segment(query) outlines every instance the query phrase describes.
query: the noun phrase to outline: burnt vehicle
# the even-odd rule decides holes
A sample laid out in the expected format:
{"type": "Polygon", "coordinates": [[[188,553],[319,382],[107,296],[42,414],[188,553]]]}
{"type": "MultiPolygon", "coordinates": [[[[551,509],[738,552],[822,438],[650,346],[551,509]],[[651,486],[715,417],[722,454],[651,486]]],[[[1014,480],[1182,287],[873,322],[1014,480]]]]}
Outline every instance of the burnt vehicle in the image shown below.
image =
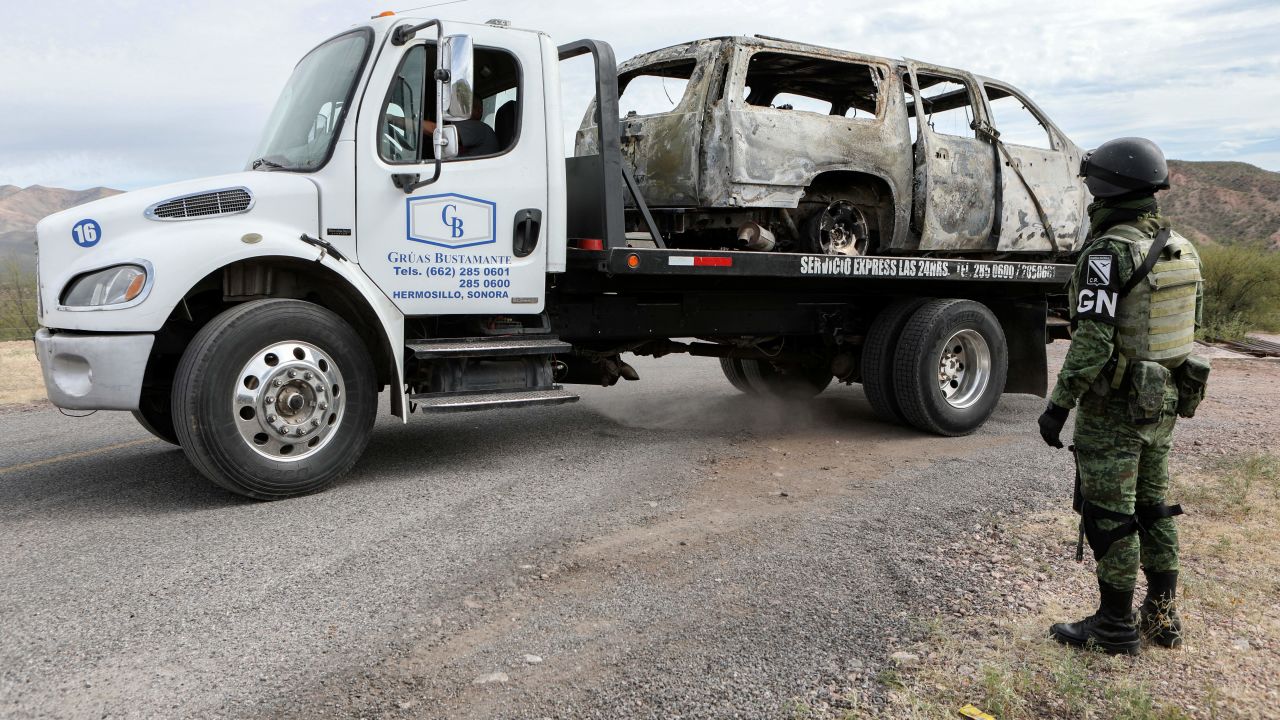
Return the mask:
{"type": "MultiPolygon", "coordinates": [[[[710,38],[643,54],[621,64],[618,78],[622,158],[668,247],[714,248],[852,255],[922,255],[943,257],[1052,259],[1073,253],[1086,238],[1088,192],[1075,173],[1082,152],[1025,94],[1006,83],[964,71],[911,60],[895,60],[761,36],[710,38]]],[[[595,107],[591,107],[577,134],[575,155],[595,155],[595,107]]],[[[637,243],[652,234],[641,209],[629,205],[627,230],[637,243]]]]}

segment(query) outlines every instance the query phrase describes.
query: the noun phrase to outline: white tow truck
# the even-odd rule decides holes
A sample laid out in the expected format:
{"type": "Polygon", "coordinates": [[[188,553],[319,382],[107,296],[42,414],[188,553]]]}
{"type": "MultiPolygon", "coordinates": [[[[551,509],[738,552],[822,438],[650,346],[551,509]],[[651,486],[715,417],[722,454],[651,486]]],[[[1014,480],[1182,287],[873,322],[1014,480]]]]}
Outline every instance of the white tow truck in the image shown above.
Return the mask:
{"type": "Polygon", "coordinates": [[[395,415],[557,404],[578,399],[565,386],[636,379],[622,353],[659,356],[678,352],[719,359],[727,380],[745,393],[814,396],[834,380],[862,384],[874,409],[886,418],[946,436],[971,432],[985,421],[1004,392],[1044,394],[1047,382],[1045,343],[1058,326],[1047,319],[1071,271],[1066,264],[936,256],[829,254],[671,248],[664,240],[619,149],[619,118],[617,65],[608,44],[587,40],[557,46],[543,33],[505,26],[382,16],[327,40],[300,60],[269,119],[259,147],[245,171],[122,194],[50,216],[38,223],[40,328],[35,341],[51,401],[60,408],[126,410],[158,438],[179,445],[199,472],[229,491],[266,500],[319,491],[352,468],[368,444],[383,390],[395,415]],[[560,114],[560,63],[587,56],[596,70],[592,154],[566,158],[560,114]]]}

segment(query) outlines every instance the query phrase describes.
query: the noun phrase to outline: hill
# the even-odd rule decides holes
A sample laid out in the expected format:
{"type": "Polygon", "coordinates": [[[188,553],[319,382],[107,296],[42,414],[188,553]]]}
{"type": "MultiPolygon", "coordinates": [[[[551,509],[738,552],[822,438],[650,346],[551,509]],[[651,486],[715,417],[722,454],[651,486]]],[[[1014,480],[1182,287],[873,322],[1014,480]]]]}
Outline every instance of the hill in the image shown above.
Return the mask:
{"type": "Polygon", "coordinates": [[[1228,244],[1240,243],[1264,245],[1274,250],[1280,250],[1280,173],[1266,170],[1242,162],[1216,162],[1170,161],[1171,190],[1160,194],[1162,211],[1182,234],[1197,241],[1212,241],[1228,244]]]}
{"type": "Polygon", "coordinates": [[[59,211],[123,192],[118,190],[102,187],[80,190],[47,187],[38,185],[22,188],[12,185],[0,185],[0,259],[13,255],[25,266],[34,266],[35,225],[41,218],[59,211]]]}

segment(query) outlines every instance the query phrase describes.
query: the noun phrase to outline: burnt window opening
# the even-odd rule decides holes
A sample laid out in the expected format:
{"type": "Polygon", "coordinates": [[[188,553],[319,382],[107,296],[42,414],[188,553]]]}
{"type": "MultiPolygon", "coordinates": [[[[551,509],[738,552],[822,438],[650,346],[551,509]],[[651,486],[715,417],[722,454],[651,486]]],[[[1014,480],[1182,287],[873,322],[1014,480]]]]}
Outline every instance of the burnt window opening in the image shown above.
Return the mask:
{"type": "Polygon", "coordinates": [[[1005,89],[991,85],[984,85],[991,110],[995,127],[1003,143],[1049,150],[1053,149],[1051,134],[1046,124],[1029,106],[1028,102],[1005,89]]]}
{"type": "Polygon", "coordinates": [[[915,147],[918,139],[918,120],[913,108],[915,99],[909,74],[902,75],[902,85],[904,92],[904,104],[907,109],[906,113],[910,138],[913,147],[915,147]]]}
{"type": "Polygon", "coordinates": [[[624,73],[619,76],[619,111],[622,117],[651,115],[673,112],[681,103],[697,64],[696,60],[688,59],[654,64],[624,73]]]}
{"type": "Polygon", "coordinates": [[[742,97],[748,105],[786,110],[810,112],[856,119],[872,119],[878,115],[880,108],[880,90],[883,77],[879,68],[868,64],[773,52],[757,52],[749,60],[742,97]]]}
{"type": "Polygon", "coordinates": [[[966,137],[976,137],[973,122],[975,118],[973,106],[973,97],[966,83],[961,79],[921,72],[917,72],[918,89],[921,97],[923,115],[917,115],[914,101],[908,104],[908,112],[924,120],[933,131],[938,134],[966,137]]]}

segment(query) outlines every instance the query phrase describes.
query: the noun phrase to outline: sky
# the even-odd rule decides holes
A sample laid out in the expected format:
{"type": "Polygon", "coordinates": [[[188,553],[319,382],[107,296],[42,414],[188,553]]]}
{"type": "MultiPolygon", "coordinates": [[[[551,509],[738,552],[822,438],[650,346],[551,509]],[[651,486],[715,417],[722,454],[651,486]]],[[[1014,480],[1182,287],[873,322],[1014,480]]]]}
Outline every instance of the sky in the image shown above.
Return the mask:
{"type": "MultiPolygon", "coordinates": [[[[518,27],[544,30],[558,43],[589,37],[612,43],[618,58],[702,37],[760,33],[883,56],[915,58],[1006,80],[1030,95],[1078,145],[1087,148],[1117,136],[1142,135],[1159,142],[1169,157],[1196,160],[1240,160],[1280,172],[1280,3],[1275,0],[1124,0],[1061,2],[976,0],[779,2],[655,0],[641,2],[465,0],[424,11],[428,15],[471,22],[503,17],[518,27]]],[[[429,0],[209,0],[205,2],[105,0],[38,3],[0,1],[0,184],[135,188],[243,169],[269,112],[297,60],[317,43],[381,11],[410,9],[429,0]]],[[[566,122],[576,125],[582,114],[581,92],[567,88],[566,122]]]]}

